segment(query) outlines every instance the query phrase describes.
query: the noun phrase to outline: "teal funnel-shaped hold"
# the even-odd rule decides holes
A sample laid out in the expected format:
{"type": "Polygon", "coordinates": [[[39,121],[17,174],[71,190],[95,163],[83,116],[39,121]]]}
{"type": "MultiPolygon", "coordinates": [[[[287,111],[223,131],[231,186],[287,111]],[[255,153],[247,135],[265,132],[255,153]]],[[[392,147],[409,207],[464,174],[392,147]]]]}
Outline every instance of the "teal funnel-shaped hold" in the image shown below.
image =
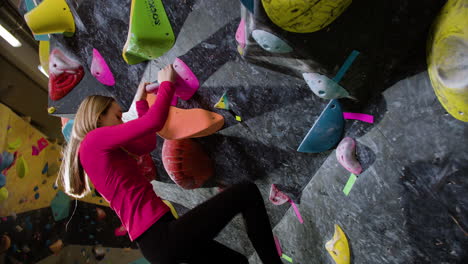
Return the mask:
{"type": "Polygon", "coordinates": [[[240,0],[242,4],[243,4],[245,8],[249,10],[252,13],[254,13],[254,0],[240,0]]]}
{"type": "Polygon", "coordinates": [[[62,130],[62,134],[63,134],[66,141],[66,142],[70,142],[72,132],[73,128],[74,121],[73,119],[69,119],[66,124],[63,126],[62,130]]]}
{"type": "Polygon", "coordinates": [[[312,91],[319,97],[325,99],[335,99],[339,98],[350,97],[349,93],[342,87],[338,83],[327,77],[323,75],[316,73],[303,73],[303,77],[306,82],[312,91]]]}
{"type": "Polygon", "coordinates": [[[290,46],[283,40],[271,33],[263,30],[255,30],[252,32],[252,36],[257,43],[265,50],[269,52],[276,53],[287,53],[293,51],[292,47],[290,46]]]}
{"type": "Polygon", "coordinates": [[[311,153],[318,153],[326,151],[332,148],[339,142],[342,137],[344,128],[344,120],[341,106],[338,100],[331,100],[330,102],[323,111],[303,140],[297,150],[298,152],[311,153]]]}

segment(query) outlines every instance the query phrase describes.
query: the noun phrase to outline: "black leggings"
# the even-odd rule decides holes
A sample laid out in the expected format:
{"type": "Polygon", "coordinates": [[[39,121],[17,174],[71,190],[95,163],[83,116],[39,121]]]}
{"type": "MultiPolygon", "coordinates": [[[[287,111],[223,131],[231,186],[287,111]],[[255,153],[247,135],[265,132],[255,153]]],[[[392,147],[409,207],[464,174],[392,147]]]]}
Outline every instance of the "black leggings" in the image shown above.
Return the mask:
{"type": "Polygon", "coordinates": [[[241,254],[213,240],[218,234],[238,213],[242,213],[246,226],[248,236],[263,263],[272,264],[278,264],[282,263],[277,253],[269,220],[260,192],[254,183],[242,183],[230,187],[191,210],[176,220],[169,212],[154,224],[144,233],[136,239],[137,243],[146,259],[152,263],[163,264],[186,263],[192,264],[201,263],[248,264],[247,258],[241,254]]]}

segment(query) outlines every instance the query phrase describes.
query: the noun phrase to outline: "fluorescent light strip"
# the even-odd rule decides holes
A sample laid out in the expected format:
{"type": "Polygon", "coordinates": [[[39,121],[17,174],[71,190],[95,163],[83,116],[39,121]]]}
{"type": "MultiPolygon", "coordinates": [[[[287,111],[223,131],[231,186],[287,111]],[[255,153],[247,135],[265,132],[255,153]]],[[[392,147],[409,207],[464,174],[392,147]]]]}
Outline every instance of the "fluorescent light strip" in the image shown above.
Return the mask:
{"type": "Polygon", "coordinates": [[[8,31],[1,25],[0,26],[0,36],[4,38],[11,46],[16,47],[21,47],[22,45],[19,41],[18,39],[17,39],[8,31]]]}

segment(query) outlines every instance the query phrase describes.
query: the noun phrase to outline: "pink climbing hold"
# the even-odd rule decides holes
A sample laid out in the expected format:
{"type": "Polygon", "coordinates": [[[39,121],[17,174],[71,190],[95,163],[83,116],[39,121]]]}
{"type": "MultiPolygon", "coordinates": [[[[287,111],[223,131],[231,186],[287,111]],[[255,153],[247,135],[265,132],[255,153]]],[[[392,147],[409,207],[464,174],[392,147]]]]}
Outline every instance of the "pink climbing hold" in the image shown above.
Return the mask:
{"type": "Polygon", "coordinates": [[[32,148],[32,154],[30,155],[34,156],[38,156],[40,152],[38,148],[37,147],[33,145],[32,148]]]}
{"type": "Polygon", "coordinates": [[[236,41],[238,42],[242,49],[246,46],[245,26],[245,22],[242,18],[236,32],[236,41]]]}
{"type": "Polygon", "coordinates": [[[123,236],[127,234],[127,231],[123,225],[121,226],[117,228],[116,228],[114,232],[115,236],[123,236]]]}
{"type": "Polygon", "coordinates": [[[48,142],[45,138],[40,138],[37,142],[39,152],[40,151],[41,151],[48,146],[49,143],[48,142]]]}
{"type": "Polygon", "coordinates": [[[115,84],[115,80],[113,75],[105,60],[104,59],[97,49],[93,49],[93,57],[91,67],[91,72],[94,77],[100,82],[105,85],[110,86],[116,85],[115,84]]]}
{"type": "Polygon", "coordinates": [[[356,157],[356,143],[353,139],[349,137],[345,137],[339,144],[337,148],[336,155],[337,158],[340,164],[346,169],[350,172],[355,174],[358,175],[362,172],[362,168],[359,162],[356,157]]]}
{"type": "Polygon", "coordinates": [[[199,82],[196,76],[184,62],[180,58],[176,58],[173,63],[173,67],[177,75],[175,82],[175,95],[183,100],[189,100],[195,93],[199,87],[199,82]]]}
{"type": "Polygon", "coordinates": [[[285,203],[290,200],[288,196],[282,192],[278,190],[278,189],[275,184],[272,184],[271,187],[270,192],[269,199],[273,204],[277,205],[281,205],[285,203]]]}

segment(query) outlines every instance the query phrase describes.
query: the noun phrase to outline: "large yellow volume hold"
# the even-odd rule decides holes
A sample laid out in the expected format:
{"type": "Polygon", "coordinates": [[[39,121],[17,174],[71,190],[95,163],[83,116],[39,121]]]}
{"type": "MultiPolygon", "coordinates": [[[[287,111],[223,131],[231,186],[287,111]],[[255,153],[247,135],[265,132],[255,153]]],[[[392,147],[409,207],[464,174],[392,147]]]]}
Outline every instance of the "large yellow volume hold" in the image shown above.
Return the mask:
{"type": "Polygon", "coordinates": [[[436,95],[439,101],[446,110],[455,118],[468,123],[468,0],[449,0],[445,5],[432,27],[427,44],[427,55],[428,71],[431,82],[436,95]]]}
{"type": "Polygon", "coordinates": [[[37,35],[45,34],[62,33],[69,36],[74,34],[75,30],[75,24],[73,16],[68,5],[65,0],[44,0],[35,8],[30,11],[24,15],[26,22],[33,33],[37,35]]]}
{"type": "Polygon", "coordinates": [[[309,33],[317,31],[327,26],[343,13],[346,8],[351,4],[352,0],[299,0],[295,1],[287,0],[262,0],[263,7],[271,21],[278,26],[287,31],[299,33],[309,33]]]}

